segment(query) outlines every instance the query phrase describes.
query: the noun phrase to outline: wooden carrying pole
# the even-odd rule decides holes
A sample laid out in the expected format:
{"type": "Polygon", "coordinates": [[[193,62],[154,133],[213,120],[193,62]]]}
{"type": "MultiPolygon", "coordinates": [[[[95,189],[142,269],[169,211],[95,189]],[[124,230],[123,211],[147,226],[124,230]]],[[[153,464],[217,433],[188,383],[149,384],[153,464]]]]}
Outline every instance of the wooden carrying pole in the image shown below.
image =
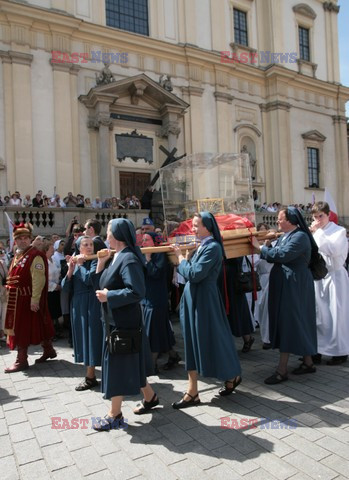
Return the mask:
{"type": "MultiPolygon", "coordinates": [[[[252,229],[242,229],[222,231],[221,233],[223,238],[224,247],[227,258],[235,258],[251,254],[252,252],[257,253],[257,251],[252,247],[250,242],[251,234],[258,239],[259,243],[263,243],[267,239],[276,239],[280,234],[273,232],[264,231],[262,232],[256,232],[255,228],[252,229]]],[[[161,253],[167,253],[172,263],[177,264],[177,258],[173,251],[171,245],[159,245],[161,246],[146,247],[142,247],[140,251],[144,254],[161,253]]],[[[179,245],[184,252],[197,248],[198,244],[192,243],[195,237],[194,235],[182,235],[181,238],[191,240],[191,243],[179,243],[177,238],[175,237],[169,239],[169,243],[179,245]]],[[[86,260],[91,260],[106,256],[108,253],[108,249],[102,249],[97,254],[85,256],[86,260]]],[[[115,250],[110,250],[112,256],[115,252],[115,250]]]]}

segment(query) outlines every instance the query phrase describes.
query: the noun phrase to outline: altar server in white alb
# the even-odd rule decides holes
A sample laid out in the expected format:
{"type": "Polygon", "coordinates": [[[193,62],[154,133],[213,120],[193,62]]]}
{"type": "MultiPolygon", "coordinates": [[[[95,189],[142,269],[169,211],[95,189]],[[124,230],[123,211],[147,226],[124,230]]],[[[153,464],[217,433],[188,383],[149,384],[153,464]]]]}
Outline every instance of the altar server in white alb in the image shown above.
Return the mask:
{"type": "Polygon", "coordinates": [[[317,363],[321,363],[321,355],[332,356],[326,365],[339,365],[347,360],[349,352],[349,278],[344,266],[348,251],[348,243],[346,235],[346,229],[330,221],[329,217],[330,211],[328,203],[324,202],[316,202],[312,209],[313,220],[311,229],[320,252],[325,259],[328,273],[323,280],[315,281],[315,287],[317,318],[318,352],[317,363]]]}

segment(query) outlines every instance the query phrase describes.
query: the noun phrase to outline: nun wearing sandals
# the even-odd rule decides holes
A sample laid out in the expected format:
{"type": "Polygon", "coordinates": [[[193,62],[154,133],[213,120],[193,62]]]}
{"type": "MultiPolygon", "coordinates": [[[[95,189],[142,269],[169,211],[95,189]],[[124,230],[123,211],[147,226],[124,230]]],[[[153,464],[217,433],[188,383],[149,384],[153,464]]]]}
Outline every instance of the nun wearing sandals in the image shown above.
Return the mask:
{"type": "Polygon", "coordinates": [[[180,246],[176,245],[172,247],[178,259],[177,272],[184,277],[187,282],[185,286],[180,305],[180,320],[184,339],[185,359],[185,368],[188,372],[188,388],[182,399],[172,404],[173,408],[178,409],[199,405],[200,401],[198,389],[198,375],[217,378],[224,381],[224,386],[219,390],[219,394],[223,396],[231,394],[241,382],[241,368],[218,284],[218,278],[222,270],[224,254],[224,248],[219,229],[214,216],[208,211],[194,214],[192,229],[200,245],[190,259],[183,256],[180,246]]]}
{"type": "Polygon", "coordinates": [[[145,265],[143,256],[140,250],[136,245],[136,235],[134,226],[129,220],[121,218],[112,220],[108,223],[107,236],[108,243],[115,253],[112,259],[112,253],[109,249],[104,257],[99,256],[94,283],[96,290],[96,295],[101,305],[104,334],[104,338],[102,358],[102,382],[101,389],[104,394],[104,398],[111,400],[109,411],[104,418],[95,420],[92,426],[97,431],[106,431],[116,428],[125,428],[125,424],[121,409],[124,395],[137,395],[142,391],[144,397],[141,403],[133,412],[138,415],[146,413],[159,404],[159,399],[154,391],[147,381],[147,375],[151,366],[151,358],[149,344],[143,324],[141,302],[145,295],[145,265]],[[142,328],[142,340],[140,350],[136,353],[115,353],[110,351],[106,340],[110,332],[117,329],[134,331],[142,328]]]}

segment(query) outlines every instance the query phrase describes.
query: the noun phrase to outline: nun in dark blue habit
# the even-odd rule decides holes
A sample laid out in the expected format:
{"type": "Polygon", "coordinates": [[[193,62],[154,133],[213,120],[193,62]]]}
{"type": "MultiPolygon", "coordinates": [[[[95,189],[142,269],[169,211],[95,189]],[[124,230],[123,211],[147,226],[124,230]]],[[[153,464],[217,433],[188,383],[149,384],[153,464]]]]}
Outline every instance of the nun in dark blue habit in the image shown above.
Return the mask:
{"type": "Polygon", "coordinates": [[[193,215],[193,230],[196,236],[201,242],[199,247],[189,260],[184,257],[179,246],[173,247],[179,263],[177,270],[187,281],[180,303],[180,320],[184,339],[185,357],[185,367],[188,372],[189,382],[187,391],[181,400],[173,403],[173,408],[180,409],[200,404],[197,381],[199,374],[205,377],[214,377],[224,381],[224,385],[219,392],[221,396],[231,394],[241,382],[241,369],[234,342],[217,282],[222,266],[224,250],[218,226],[213,215],[207,212],[193,215]]]}
{"type": "Polygon", "coordinates": [[[280,359],[276,372],[265,380],[265,384],[277,384],[288,379],[287,365],[290,353],[303,356],[303,362],[292,373],[298,375],[316,372],[311,356],[317,354],[317,340],[314,283],[312,275],[308,266],[312,252],[319,250],[300,212],[295,207],[287,207],[278,212],[278,229],[285,233],[278,240],[273,248],[267,240],[262,248],[255,237],[252,242],[256,249],[260,251],[261,258],[266,260],[274,265],[270,272],[268,305],[269,311],[269,330],[272,347],[280,349],[280,359]]]}
{"type": "Polygon", "coordinates": [[[87,373],[85,378],[76,388],[77,392],[93,388],[98,385],[95,374],[95,366],[101,366],[103,338],[103,330],[101,320],[101,314],[100,305],[96,297],[92,277],[96,273],[97,260],[84,261],[84,255],[89,255],[94,253],[94,246],[92,238],[85,236],[81,236],[77,241],[75,245],[77,255],[72,258],[68,265],[68,272],[62,282],[63,291],[70,293],[71,299],[71,312],[72,334],[74,353],[74,359],[76,363],[83,363],[87,368],[87,373]]]}
{"type": "MultiPolygon", "coordinates": [[[[94,283],[97,288],[96,295],[102,306],[102,317],[104,325],[104,339],[106,336],[105,322],[107,317],[112,331],[116,328],[125,330],[143,327],[141,307],[140,303],[145,294],[145,266],[143,257],[139,249],[136,245],[136,236],[133,224],[128,219],[115,219],[108,223],[107,237],[110,247],[116,251],[112,260],[110,250],[107,256],[99,258],[94,283]]],[[[123,424],[123,419],[121,411],[123,396],[128,395],[138,395],[141,388],[144,396],[141,406],[133,412],[137,414],[143,414],[160,403],[157,396],[146,380],[146,337],[143,328],[142,332],[143,343],[139,353],[110,354],[105,341],[104,343],[102,361],[102,390],[106,399],[111,399],[111,406],[109,412],[103,419],[94,421],[93,428],[97,430],[109,430],[123,424]]]]}
{"type": "MultiPolygon", "coordinates": [[[[166,253],[153,253],[145,255],[146,271],[146,292],[145,297],[142,302],[143,309],[145,330],[149,341],[152,354],[155,373],[158,373],[157,360],[159,353],[164,353],[169,352],[169,363],[177,364],[180,359],[179,355],[173,349],[175,342],[174,334],[169,319],[168,290],[167,284],[168,272],[168,263],[166,253]]],[[[142,247],[152,247],[159,244],[162,240],[161,236],[154,232],[146,232],[142,238],[142,247]]]]}

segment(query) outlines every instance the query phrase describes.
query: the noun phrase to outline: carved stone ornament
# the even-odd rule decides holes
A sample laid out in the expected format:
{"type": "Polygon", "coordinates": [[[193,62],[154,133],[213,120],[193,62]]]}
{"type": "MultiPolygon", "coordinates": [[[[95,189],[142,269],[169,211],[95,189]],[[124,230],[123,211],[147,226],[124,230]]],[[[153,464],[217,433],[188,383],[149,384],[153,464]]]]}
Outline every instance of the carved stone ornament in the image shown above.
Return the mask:
{"type": "Polygon", "coordinates": [[[325,11],[329,11],[330,12],[332,11],[336,13],[339,13],[340,7],[336,5],[332,2],[331,1],[327,1],[323,3],[323,7],[325,11]]]}
{"type": "Polygon", "coordinates": [[[97,86],[109,84],[116,81],[109,67],[110,65],[111,64],[104,62],[104,67],[98,75],[96,72],[96,82],[97,86]]]}
{"type": "Polygon", "coordinates": [[[158,136],[161,137],[166,138],[170,135],[168,134],[172,134],[176,135],[177,138],[181,132],[181,130],[177,122],[170,122],[164,125],[163,125],[158,136]]]}
{"type": "Polygon", "coordinates": [[[165,74],[164,74],[160,76],[159,81],[160,86],[164,88],[166,90],[170,92],[174,89],[173,88],[171,78],[169,75],[165,74]]]}
{"type": "Polygon", "coordinates": [[[88,123],[88,128],[100,129],[98,128],[101,126],[106,126],[110,128],[108,129],[112,129],[113,125],[112,119],[111,119],[109,114],[99,114],[97,115],[89,118],[88,123]]]}

